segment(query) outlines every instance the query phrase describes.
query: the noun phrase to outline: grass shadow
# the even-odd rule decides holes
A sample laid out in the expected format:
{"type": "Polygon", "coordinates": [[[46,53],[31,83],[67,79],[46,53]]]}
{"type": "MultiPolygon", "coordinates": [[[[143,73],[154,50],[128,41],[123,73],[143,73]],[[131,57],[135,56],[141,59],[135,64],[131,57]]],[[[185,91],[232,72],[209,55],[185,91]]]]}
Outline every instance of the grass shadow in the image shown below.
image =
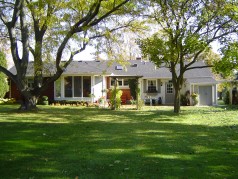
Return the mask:
{"type": "MultiPolygon", "coordinates": [[[[156,109],[140,111],[129,110],[113,111],[105,109],[87,108],[70,108],[44,107],[36,114],[28,114],[8,113],[6,109],[1,109],[0,118],[0,178],[116,178],[235,178],[238,174],[236,168],[238,164],[238,144],[237,140],[238,134],[236,124],[233,128],[214,119],[224,113],[224,109],[208,108],[201,109],[196,116],[194,108],[184,108],[181,115],[177,116],[173,115],[170,108],[156,109]],[[213,113],[208,117],[210,109],[219,111],[213,113]]],[[[226,110],[226,116],[234,116],[233,111],[226,110]]]]}

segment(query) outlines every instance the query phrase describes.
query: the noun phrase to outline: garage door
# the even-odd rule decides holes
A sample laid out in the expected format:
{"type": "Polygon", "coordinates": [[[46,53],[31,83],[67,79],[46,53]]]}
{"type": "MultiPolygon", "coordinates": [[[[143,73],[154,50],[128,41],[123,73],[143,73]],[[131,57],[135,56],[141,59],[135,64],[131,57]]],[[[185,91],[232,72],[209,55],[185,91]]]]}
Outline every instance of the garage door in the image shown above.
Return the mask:
{"type": "Polygon", "coordinates": [[[208,106],[212,105],[212,86],[200,86],[199,89],[199,105],[210,105],[208,106]]]}

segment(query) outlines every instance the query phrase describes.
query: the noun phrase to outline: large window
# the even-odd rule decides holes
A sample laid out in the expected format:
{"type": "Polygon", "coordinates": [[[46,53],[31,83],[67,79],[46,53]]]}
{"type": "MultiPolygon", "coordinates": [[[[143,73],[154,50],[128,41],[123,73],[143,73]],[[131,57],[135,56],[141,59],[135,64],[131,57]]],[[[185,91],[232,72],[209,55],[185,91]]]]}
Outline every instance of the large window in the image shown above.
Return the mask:
{"type": "MultiPolygon", "coordinates": [[[[91,92],[91,76],[66,76],[68,77],[64,77],[64,97],[89,97],[91,92]]],[[[60,84],[56,82],[55,84],[56,88],[56,96],[57,98],[60,94],[59,91],[61,91],[60,88],[60,84]]]]}

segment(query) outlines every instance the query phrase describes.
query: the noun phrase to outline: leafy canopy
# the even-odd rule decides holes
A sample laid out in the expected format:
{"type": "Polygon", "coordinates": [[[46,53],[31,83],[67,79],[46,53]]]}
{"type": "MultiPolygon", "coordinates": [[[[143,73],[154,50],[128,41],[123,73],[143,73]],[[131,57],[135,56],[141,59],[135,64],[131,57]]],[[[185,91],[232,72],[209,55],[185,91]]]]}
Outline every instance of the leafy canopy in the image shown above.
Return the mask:
{"type": "Polygon", "coordinates": [[[219,73],[219,72],[223,74],[225,77],[234,76],[235,71],[237,71],[238,69],[238,42],[231,42],[227,44],[229,45],[224,46],[221,50],[223,56],[222,56],[221,60],[217,61],[216,62],[214,66],[215,70],[219,73]]]}
{"type": "MultiPolygon", "coordinates": [[[[3,98],[8,90],[9,88],[8,89],[7,77],[4,73],[0,72],[0,98],[3,98]]],[[[0,65],[5,67],[6,69],[7,65],[6,56],[0,49],[0,65]]]]}

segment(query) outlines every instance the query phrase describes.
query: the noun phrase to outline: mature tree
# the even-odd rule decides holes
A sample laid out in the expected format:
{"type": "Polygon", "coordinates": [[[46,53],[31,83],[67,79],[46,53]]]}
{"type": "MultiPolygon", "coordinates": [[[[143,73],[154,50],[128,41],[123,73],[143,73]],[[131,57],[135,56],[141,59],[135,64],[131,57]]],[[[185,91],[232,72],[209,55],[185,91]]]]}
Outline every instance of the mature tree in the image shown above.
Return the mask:
{"type": "Polygon", "coordinates": [[[144,55],[148,55],[153,62],[159,67],[162,63],[169,68],[172,74],[172,80],[175,91],[174,108],[175,113],[180,113],[180,91],[184,82],[184,73],[189,70],[197,68],[205,68],[210,65],[198,66],[194,66],[195,62],[201,59],[200,55],[209,49],[212,42],[223,38],[236,31],[238,26],[234,19],[235,13],[237,13],[230,8],[235,6],[235,2],[232,2],[224,0],[158,0],[152,0],[146,5],[150,6],[149,10],[145,16],[158,25],[158,31],[150,37],[145,39],[140,42],[140,46],[144,55]]]}
{"type": "MultiPolygon", "coordinates": [[[[0,72],[0,98],[3,98],[8,90],[7,77],[6,75],[0,72]]],[[[7,68],[7,65],[6,56],[0,49],[0,65],[6,68],[7,68]]]]}
{"type": "Polygon", "coordinates": [[[23,108],[29,110],[36,108],[36,102],[42,92],[53,82],[58,79],[63,72],[72,61],[75,55],[81,52],[95,39],[102,37],[111,38],[116,30],[133,26],[133,17],[132,10],[137,10],[132,1],[126,0],[50,0],[0,0],[0,26],[1,38],[10,44],[12,57],[17,73],[13,74],[3,66],[0,66],[0,70],[8,76],[11,80],[15,82],[20,92],[24,98],[23,108]],[[45,60],[50,58],[54,60],[55,68],[55,72],[45,81],[43,80],[45,60]],[[34,60],[34,83],[33,88],[28,88],[26,75],[28,69],[30,60],[34,60]]]}

